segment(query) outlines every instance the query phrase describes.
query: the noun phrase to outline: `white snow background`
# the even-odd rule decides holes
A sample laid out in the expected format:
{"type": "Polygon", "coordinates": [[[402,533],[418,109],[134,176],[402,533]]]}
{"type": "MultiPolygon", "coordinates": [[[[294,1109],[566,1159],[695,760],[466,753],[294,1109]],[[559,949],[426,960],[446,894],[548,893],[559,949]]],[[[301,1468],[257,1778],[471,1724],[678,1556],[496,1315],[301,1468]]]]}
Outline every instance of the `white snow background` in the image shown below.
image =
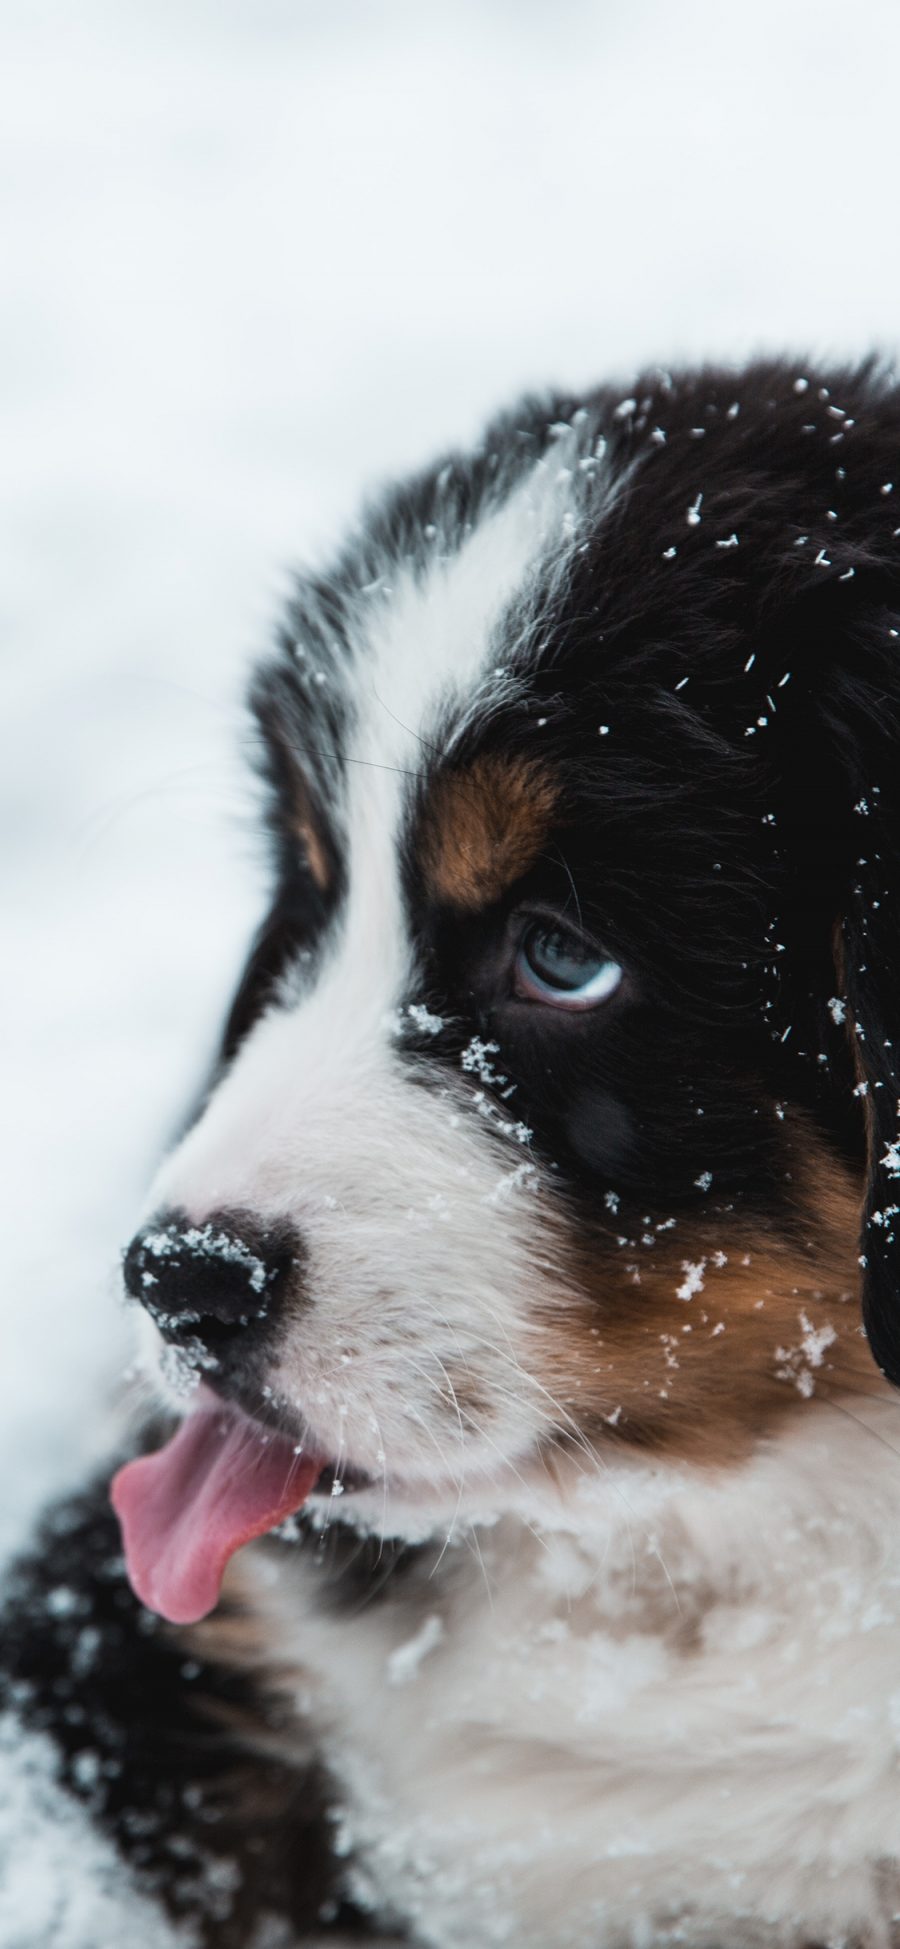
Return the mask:
{"type": "MultiPolygon", "coordinates": [[[[640,362],[786,348],[826,355],[896,347],[900,331],[900,220],[897,149],[900,10],[895,0],[743,0],[456,0],[454,5],[375,0],[4,0],[0,14],[0,505],[2,1208],[0,1327],[0,1550],[17,1545],[45,1496],[74,1482],[111,1437],[108,1409],[127,1358],[128,1326],[117,1297],[118,1248],[130,1233],[150,1170],[204,1066],[259,903],[262,875],[252,793],[240,765],[240,692],[252,655],[265,643],[292,562],[322,553],[366,488],[477,432],[485,413],[527,385],[619,377],[625,393],[640,362]]],[[[28,1937],[0,1916],[0,1949],[26,1942],[82,1943],[74,1923],[28,1937]]]]}

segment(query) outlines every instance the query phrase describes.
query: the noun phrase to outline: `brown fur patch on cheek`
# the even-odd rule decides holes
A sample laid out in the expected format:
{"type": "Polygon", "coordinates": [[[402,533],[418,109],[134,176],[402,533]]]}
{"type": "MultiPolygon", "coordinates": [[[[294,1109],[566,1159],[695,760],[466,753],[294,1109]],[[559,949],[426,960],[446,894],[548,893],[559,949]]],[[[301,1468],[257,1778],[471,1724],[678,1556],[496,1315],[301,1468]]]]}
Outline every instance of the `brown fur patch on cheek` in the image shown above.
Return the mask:
{"type": "Polygon", "coordinates": [[[880,1382],[860,1327],[858,1248],[860,1188],[828,1155],[814,1155],[795,1210],[782,1226],[726,1211],[679,1220],[677,1226],[621,1245],[610,1235],[573,1243],[569,1264],[584,1303],[554,1321],[539,1379],[591,1440],[611,1438],[703,1463],[720,1464],[737,1460],[785,1414],[853,1390],[877,1391],[880,1382]]]}
{"type": "Polygon", "coordinates": [[[421,838],[421,859],[429,891],[437,901],[465,910],[477,910],[492,904],[532,865],[549,831],[558,796],[556,783],[538,764],[525,760],[514,760],[495,754],[476,759],[465,771],[441,773],[433,784],[425,810],[421,838]]]}

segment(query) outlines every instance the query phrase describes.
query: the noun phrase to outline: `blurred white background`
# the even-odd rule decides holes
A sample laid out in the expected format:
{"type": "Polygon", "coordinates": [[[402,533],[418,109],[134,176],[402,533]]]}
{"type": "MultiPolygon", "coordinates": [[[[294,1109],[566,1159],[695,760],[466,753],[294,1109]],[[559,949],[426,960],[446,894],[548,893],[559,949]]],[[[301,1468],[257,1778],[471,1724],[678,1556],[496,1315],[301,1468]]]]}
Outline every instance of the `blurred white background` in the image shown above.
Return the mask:
{"type": "Polygon", "coordinates": [[[898,0],[682,0],[392,0],[4,0],[0,25],[0,510],[2,1197],[0,1340],[0,1548],[16,1541],[45,1493],[77,1474],[107,1436],[97,1408],[114,1396],[129,1336],[116,1293],[117,1247],[130,1233],[149,1172],[201,1070],[257,907],[262,874],[251,791],[240,767],[239,693],[249,660],[266,639],[292,562],[321,553],[367,486],[473,434],[489,409],[525,385],[631,377],[640,362],[783,348],[826,355],[896,347],[900,328],[900,224],[897,150],[898,0]]]}

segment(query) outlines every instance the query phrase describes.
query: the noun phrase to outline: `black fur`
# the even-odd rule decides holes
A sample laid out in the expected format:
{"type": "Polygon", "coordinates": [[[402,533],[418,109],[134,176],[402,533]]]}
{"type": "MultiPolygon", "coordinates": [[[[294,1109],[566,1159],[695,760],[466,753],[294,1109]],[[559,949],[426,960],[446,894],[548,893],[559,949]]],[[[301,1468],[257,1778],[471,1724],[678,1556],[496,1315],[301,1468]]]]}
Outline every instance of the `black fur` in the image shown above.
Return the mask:
{"type": "Polygon", "coordinates": [[[274,1745],[286,1722],[284,1704],[266,1696],[248,1675],[199,1658],[178,1632],[138,1604],[127,1582],[106,1479],[51,1512],[30,1552],[11,1572],[0,1638],[0,1687],[26,1726],[50,1735],[59,1753],[60,1779],[114,1838],[140,1887],[160,1901],[174,1918],[191,1924],[206,1949],[242,1949],[262,1914],[287,1919],[298,1934],[330,1926],[365,1937],[370,1925],[341,1897],[346,1864],[335,1859],[331,1784],[314,1754],[302,1768],[250,1751],[250,1743],[266,1734],[274,1745]]]}
{"type": "MultiPolygon", "coordinates": [[[[473,1032],[500,1042],[504,1083],[544,1158],[564,1175],[590,1229],[606,1191],[659,1216],[700,1203],[699,1184],[714,1162],[715,1196],[790,1225],[788,1184],[795,1159],[780,1107],[799,1105],[844,1160],[868,1163],[870,1185],[863,1229],[865,1319],[878,1364],[900,1380],[897,1217],[896,929],[892,901],[900,834],[896,755],[900,721],[900,394],[877,364],[817,374],[769,361],[740,372],[655,373],[634,385],[630,402],[613,392],[531,401],[490,427],[476,455],[450,458],[387,497],[327,575],[299,588],[281,657],[255,689],[263,732],[276,751],[300,739],[330,765],[333,804],[352,753],[347,712],[332,739],[333,701],[361,611],[377,597],[390,555],[421,571],[433,547],[452,552],[499,490],[542,454],[552,466],[560,428],[575,425],[584,464],[573,487],[588,539],[543,604],[514,605],[496,639],[496,660],[524,679],[515,703],[486,714],[444,758],[439,737],[421,756],[420,807],[436,771],[494,750],[532,758],[564,783],[558,836],[538,865],[495,910],[476,919],[430,907],[419,864],[415,815],[407,832],[407,902],[424,969],[414,997],[453,1024],[439,1037],[406,1036],[408,1061],[453,1064],[473,1032]],[[579,921],[629,977],[611,1007],[581,1018],[517,1007],[508,992],[512,936],[533,910],[579,921]],[[329,681],[309,689],[310,659],[329,681]]],[[[322,921],[295,913],[278,952],[317,951],[322,921]]],[[[271,923],[277,934],[297,873],[282,843],[271,923]]]]}

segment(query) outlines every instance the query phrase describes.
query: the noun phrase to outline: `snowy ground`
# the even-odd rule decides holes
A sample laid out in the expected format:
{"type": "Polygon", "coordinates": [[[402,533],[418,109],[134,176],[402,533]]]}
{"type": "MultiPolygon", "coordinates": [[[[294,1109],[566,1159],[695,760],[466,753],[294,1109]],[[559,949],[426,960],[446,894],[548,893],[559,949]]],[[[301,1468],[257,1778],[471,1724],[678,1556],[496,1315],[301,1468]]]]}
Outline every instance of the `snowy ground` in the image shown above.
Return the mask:
{"type": "Polygon", "coordinates": [[[321,551],[368,484],[474,432],[487,409],[525,384],[630,375],[640,361],[784,346],[827,353],[896,346],[900,332],[896,138],[900,13],[895,0],[762,0],[737,8],[709,0],[469,0],[414,6],[411,0],[191,0],[4,0],[0,62],[0,523],[2,930],[3,1291],[0,1301],[0,1551],[22,1536],[39,1501],[102,1447],[128,1335],[116,1295],[117,1245],[129,1235],[149,1169],[201,1067],[255,910],[260,868],[249,789],[235,761],[241,676],[267,633],[291,561],[321,551]]]}

